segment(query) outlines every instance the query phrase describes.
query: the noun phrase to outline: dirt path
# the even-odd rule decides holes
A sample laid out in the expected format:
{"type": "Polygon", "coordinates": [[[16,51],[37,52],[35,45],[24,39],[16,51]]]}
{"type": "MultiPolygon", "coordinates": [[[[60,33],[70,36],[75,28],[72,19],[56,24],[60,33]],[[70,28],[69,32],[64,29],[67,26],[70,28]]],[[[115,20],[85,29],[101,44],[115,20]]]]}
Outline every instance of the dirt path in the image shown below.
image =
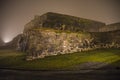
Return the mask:
{"type": "Polygon", "coordinates": [[[72,71],[30,71],[16,70],[0,69],[0,80],[120,80],[120,70],[95,70],[90,72],[82,73],[87,70],[72,71]]]}

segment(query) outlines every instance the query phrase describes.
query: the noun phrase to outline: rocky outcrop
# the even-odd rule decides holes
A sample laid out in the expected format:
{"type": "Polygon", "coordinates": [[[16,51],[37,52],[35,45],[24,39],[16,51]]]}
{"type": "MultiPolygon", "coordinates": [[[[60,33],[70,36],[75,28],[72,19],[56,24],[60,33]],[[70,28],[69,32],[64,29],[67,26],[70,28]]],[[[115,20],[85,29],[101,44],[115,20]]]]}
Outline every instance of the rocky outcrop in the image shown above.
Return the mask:
{"type": "Polygon", "coordinates": [[[23,51],[27,52],[29,58],[26,59],[42,58],[46,56],[56,55],[61,54],[71,53],[81,51],[87,50],[91,49],[91,44],[90,44],[92,40],[91,35],[88,33],[81,33],[65,32],[61,32],[47,29],[47,30],[40,29],[37,29],[24,33],[19,42],[19,46],[21,47],[21,51],[23,51]]]}
{"type": "Polygon", "coordinates": [[[60,54],[64,54],[78,52],[83,51],[90,50],[98,48],[120,48],[120,35],[119,37],[120,31],[109,32],[95,33],[89,33],[81,32],[83,33],[66,32],[62,32],[51,30],[36,29],[31,31],[24,33],[19,41],[19,46],[21,49],[21,51],[25,51],[27,54],[27,60],[30,60],[38,58],[42,58],[46,56],[56,55],[60,54]],[[117,36],[114,36],[115,35],[117,36]]]}
{"type": "Polygon", "coordinates": [[[26,25],[25,26],[24,33],[19,37],[18,44],[18,49],[22,51],[27,53],[27,55],[26,59],[28,60],[32,60],[38,58],[43,58],[46,56],[57,55],[61,54],[65,54],[77,52],[83,51],[90,50],[98,48],[109,48],[113,47],[116,48],[120,48],[120,31],[115,31],[103,32],[99,32],[101,27],[106,25],[103,23],[91,20],[74,17],[73,16],[63,15],[55,13],[47,13],[41,16],[36,16],[35,19],[34,19],[26,25]]]}
{"type": "Polygon", "coordinates": [[[102,32],[92,32],[91,34],[93,38],[93,41],[92,42],[94,46],[94,48],[120,48],[120,35],[119,37],[120,33],[120,30],[115,30],[117,31],[102,32]]]}

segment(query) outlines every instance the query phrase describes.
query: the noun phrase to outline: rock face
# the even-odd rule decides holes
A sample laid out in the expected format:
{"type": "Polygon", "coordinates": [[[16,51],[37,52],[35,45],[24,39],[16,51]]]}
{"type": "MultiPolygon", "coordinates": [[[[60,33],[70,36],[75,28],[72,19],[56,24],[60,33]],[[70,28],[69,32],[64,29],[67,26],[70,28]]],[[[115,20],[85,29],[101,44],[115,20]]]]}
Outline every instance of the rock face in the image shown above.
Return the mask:
{"type": "Polygon", "coordinates": [[[33,30],[23,34],[19,42],[19,46],[21,49],[21,51],[23,51],[27,52],[27,60],[30,60],[38,58],[42,58],[46,56],[56,55],[61,54],[65,54],[70,53],[83,51],[90,50],[98,48],[120,48],[120,31],[107,32],[101,33],[102,32],[92,33],[76,33],[70,32],[72,33],[64,32],[59,32],[48,30],[36,29],[38,30],[33,30]],[[117,36],[114,36],[115,35],[117,36]]]}
{"type": "Polygon", "coordinates": [[[29,57],[36,58],[40,58],[41,56],[41,58],[45,56],[55,55],[62,54],[71,53],[85,50],[86,49],[90,49],[90,47],[89,47],[92,40],[90,35],[87,33],[72,33],[62,32],[58,32],[49,30],[45,30],[39,29],[38,30],[34,30],[27,32],[29,33],[24,33],[24,34],[19,43],[22,51],[26,51],[27,52],[29,57]]]}
{"type": "Polygon", "coordinates": [[[93,41],[92,42],[94,43],[95,49],[96,47],[101,48],[120,48],[120,30],[114,30],[116,31],[102,32],[94,32],[96,33],[92,32],[91,34],[93,38],[93,41]]]}
{"type": "Polygon", "coordinates": [[[36,16],[35,19],[28,23],[25,27],[24,32],[20,37],[18,41],[18,46],[19,50],[20,50],[27,53],[27,60],[30,60],[38,58],[42,58],[46,56],[56,55],[60,54],[64,54],[76,52],[88,50],[99,48],[112,48],[110,47],[120,48],[120,31],[103,32],[99,32],[102,26],[105,26],[105,24],[103,23],[91,20],[79,18],[71,16],[58,14],[54,13],[47,13],[41,16],[36,16]]]}

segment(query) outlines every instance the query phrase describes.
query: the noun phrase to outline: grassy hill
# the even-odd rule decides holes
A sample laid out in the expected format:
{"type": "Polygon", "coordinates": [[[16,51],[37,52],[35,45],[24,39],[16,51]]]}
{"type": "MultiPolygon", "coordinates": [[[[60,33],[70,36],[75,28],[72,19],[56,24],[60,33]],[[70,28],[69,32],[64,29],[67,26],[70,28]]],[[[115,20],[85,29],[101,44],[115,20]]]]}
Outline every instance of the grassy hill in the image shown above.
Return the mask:
{"type": "MultiPolygon", "coordinates": [[[[56,56],[46,57],[42,59],[38,59],[31,61],[26,61],[25,58],[25,53],[18,52],[14,50],[9,50],[3,49],[5,50],[0,50],[0,68],[11,68],[18,69],[35,70],[72,70],[89,69],[97,69],[102,68],[102,67],[111,65],[113,69],[114,68],[115,69],[120,67],[120,50],[118,49],[101,49],[90,51],[81,52],[77,52],[73,54],[58,55],[56,56]]],[[[108,69],[110,68],[108,67],[107,67],[108,69]]]]}

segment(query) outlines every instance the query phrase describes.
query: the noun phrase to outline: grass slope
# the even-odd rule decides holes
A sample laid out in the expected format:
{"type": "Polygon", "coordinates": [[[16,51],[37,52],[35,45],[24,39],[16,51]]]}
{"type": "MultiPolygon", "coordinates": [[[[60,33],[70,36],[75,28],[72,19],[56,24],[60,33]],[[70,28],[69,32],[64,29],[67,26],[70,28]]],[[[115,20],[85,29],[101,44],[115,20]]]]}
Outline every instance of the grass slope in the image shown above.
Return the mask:
{"type": "Polygon", "coordinates": [[[111,64],[114,66],[119,66],[120,68],[120,50],[118,49],[100,49],[96,50],[83,52],[77,52],[73,54],[67,54],[63,55],[51,56],[41,59],[39,59],[31,61],[25,61],[25,53],[18,52],[14,50],[0,50],[0,67],[3,68],[10,68],[23,69],[40,70],[71,70],[75,69],[75,67],[81,64],[88,62],[97,62],[111,64]]]}

